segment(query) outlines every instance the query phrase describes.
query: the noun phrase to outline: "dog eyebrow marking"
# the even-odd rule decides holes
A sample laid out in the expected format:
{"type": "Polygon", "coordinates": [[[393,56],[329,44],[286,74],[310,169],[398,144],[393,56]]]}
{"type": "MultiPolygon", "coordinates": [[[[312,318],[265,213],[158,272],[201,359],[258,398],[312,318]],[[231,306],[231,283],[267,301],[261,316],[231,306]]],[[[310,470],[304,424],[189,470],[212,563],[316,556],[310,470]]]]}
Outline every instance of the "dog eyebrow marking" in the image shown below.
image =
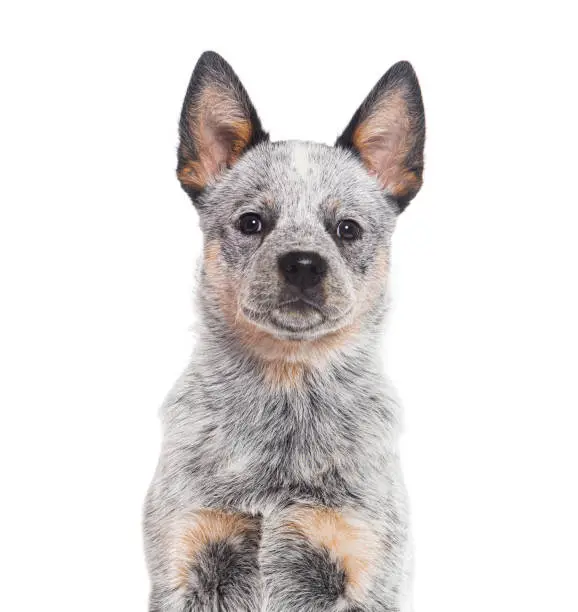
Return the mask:
{"type": "Polygon", "coordinates": [[[325,507],[302,506],[291,512],[289,520],[285,524],[286,529],[296,532],[307,539],[315,546],[326,549],[330,554],[343,568],[346,578],[346,595],[353,600],[358,600],[365,595],[371,583],[370,570],[377,560],[378,554],[378,547],[376,543],[376,536],[369,526],[352,513],[331,508],[325,507]]]}
{"type": "Polygon", "coordinates": [[[268,209],[276,209],[276,202],[271,192],[267,191],[263,191],[256,196],[250,193],[244,194],[244,196],[237,199],[233,204],[233,210],[236,211],[244,206],[251,206],[262,207],[268,209]]]}
{"type": "Polygon", "coordinates": [[[338,210],[342,203],[339,199],[332,197],[325,201],[325,207],[327,212],[335,213],[338,210]]]}

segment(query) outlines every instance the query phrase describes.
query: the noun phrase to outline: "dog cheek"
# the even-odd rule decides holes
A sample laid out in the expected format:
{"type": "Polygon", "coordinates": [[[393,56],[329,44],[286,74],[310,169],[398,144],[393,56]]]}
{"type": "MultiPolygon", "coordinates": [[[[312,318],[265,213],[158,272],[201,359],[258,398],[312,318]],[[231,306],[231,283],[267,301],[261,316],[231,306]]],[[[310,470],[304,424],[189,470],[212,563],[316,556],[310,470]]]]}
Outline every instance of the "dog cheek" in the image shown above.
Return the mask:
{"type": "Polygon", "coordinates": [[[239,271],[240,295],[240,303],[254,310],[260,311],[274,307],[279,300],[279,296],[281,288],[276,266],[271,257],[261,257],[252,263],[248,263],[243,269],[239,271]]]}
{"type": "Polygon", "coordinates": [[[375,259],[367,273],[366,279],[360,292],[360,297],[359,302],[362,314],[370,311],[373,307],[382,297],[388,282],[390,263],[389,249],[384,247],[380,247],[375,255],[375,259]]]}
{"type": "Polygon", "coordinates": [[[238,307],[238,291],[239,287],[238,283],[234,283],[228,267],[223,257],[222,250],[222,245],[218,239],[213,239],[205,244],[203,259],[203,269],[206,282],[205,288],[211,293],[212,302],[218,305],[222,312],[228,320],[235,320],[238,307]]]}
{"type": "Polygon", "coordinates": [[[349,309],[356,299],[356,289],[350,273],[341,263],[334,263],[331,267],[332,272],[328,276],[324,284],[325,302],[325,307],[331,312],[333,316],[339,316],[349,309]]]}

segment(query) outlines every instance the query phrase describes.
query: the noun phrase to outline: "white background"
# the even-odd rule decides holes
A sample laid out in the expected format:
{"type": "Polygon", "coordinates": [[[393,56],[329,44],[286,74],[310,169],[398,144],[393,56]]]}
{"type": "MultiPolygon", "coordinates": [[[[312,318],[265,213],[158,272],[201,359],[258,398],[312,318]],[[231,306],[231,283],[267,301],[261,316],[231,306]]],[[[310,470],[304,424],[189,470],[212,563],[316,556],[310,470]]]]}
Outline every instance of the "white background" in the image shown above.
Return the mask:
{"type": "Polygon", "coordinates": [[[191,343],[193,269],[201,244],[196,215],[175,177],[178,114],[190,74],[203,49],[220,51],[240,75],[272,137],[333,141],[379,76],[397,59],[410,59],[421,79],[428,123],[426,186],[400,219],[394,243],[394,311],[387,335],[387,364],[407,410],[402,453],[412,502],[417,561],[415,596],[418,612],[578,611],[578,556],[577,235],[576,161],[577,115],[575,22],[569,2],[268,2],[124,2],[12,2],[0,15],[1,74],[0,115],[1,399],[0,608],[7,611],[145,611],[148,586],[140,536],[141,504],[156,462],[159,443],[158,406],[188,359],[191,343]]]}

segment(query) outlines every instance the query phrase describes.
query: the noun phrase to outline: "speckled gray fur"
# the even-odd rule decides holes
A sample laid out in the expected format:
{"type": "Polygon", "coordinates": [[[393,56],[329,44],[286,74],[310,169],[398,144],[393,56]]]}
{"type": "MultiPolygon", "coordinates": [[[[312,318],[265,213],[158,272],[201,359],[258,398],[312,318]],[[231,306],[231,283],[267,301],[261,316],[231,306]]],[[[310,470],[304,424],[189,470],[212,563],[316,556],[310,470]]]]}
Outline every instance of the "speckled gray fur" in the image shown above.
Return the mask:
{"type": "MultiPolygon", "coordinates": [[[[367,170],[356,151],[313,143],[293,142],[270,143],[266,137],[250,146],[234,163],[211,178],[203,190],[192,194],[206,242],[198,286],[199,331],[191,362],[167,398],[162,409],[163,437],[161,457],[145,503],[145,544],[151,583],[150,611],[263,612],[409,612],[411,562],[406,495],[399,464],[398,435],[400,408],[380,366],[381,331],[386,311],[390,241],[400,206],[367,170]],[[329,264],[320,295],[312,296],[318,307],[296,311],[280,306],[289,291],[276,263],[281,255],[292,250],[318,253],[329,264]],[[347,242],[336,237],[335,226],[342,219],[354,219],[362,229],[361,239],[347,242]],[[247,212],[260,214],[264,230],[255,236],[239,232],[239,218],[247,212]],[[289,356],[277,351],[277,346],[290,347],[289,356]],[[244,529],[230,527],[239,516],[244,529]],[[234,304],[234,318],[226,309],[234,304]]],[[[211,73],[231,82],[230,89],[246,111],[250,102],[227,64],[213,53],[196,70],[198,83],[211,83],[211,73]]]]}

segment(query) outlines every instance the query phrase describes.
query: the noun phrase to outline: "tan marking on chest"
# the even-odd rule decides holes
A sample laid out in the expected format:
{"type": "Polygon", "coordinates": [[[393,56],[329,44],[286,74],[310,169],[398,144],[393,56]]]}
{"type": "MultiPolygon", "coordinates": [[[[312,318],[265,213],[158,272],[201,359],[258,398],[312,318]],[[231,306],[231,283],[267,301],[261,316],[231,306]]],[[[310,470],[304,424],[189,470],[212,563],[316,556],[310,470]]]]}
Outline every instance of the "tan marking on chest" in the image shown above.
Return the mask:
{"type": "Polygon", "coordinates": [[[274,388],[279,389],[293,389],[302,385],[305,366],[301,363],[290,362],[290,361],[279,360],[263,364],[263,369],[266,381],[274,388]]]}

